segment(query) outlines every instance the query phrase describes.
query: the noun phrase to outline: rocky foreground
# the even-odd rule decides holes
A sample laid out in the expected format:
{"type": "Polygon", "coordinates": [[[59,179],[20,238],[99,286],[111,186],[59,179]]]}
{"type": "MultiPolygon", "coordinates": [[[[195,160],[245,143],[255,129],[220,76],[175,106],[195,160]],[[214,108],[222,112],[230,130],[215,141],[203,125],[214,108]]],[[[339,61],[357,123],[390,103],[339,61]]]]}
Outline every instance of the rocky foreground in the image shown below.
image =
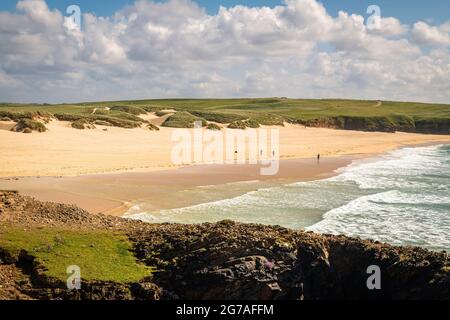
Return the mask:
{"type": "Polygon", "coordinates": [[[33,257],[24,252],[13,257],[0,247],[0,299],[239,299],[450,299],[450,268],[447,253],[431,252],[423,249],[395,247],[385,244],[340,236],[325,236],[277,227],[241,224],[225,221],[215,224],[191,225],[155,225],[119,218],[90,214],[76,207],[42,202],[11,192],[0,192],[0,224],[4,226],[40,226],[78,230],[89,230],[96,229],[125,232],[133,244],[133,252],[139,261],[157,268],[151,279],[146,279],[139,283],[108,283],[92,281],[84,282],[80,291],[67,291],[64,283],[42,276],[41,266],[33,261],[33,257]],[[381,290],[367,290],[367,267],[377,265],[381,270],[381,290]]]}

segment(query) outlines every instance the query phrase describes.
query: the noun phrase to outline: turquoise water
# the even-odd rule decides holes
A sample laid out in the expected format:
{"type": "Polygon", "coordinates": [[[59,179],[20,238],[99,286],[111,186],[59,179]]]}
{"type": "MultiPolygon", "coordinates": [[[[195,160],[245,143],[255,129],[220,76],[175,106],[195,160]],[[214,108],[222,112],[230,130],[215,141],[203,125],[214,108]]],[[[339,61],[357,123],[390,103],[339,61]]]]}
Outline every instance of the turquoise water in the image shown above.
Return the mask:
{"type": "MultiPolygon", "coordinates": [[[[369,161],[357,162],[340,170],[336,176],[325,180],[293,183],[286,185],[267,187],[228,199],[200,204],[192,207],[154,212],[145,212],[145,204],[137,205],[129,211],[132,218],[152,222],[198,223],[232,219],[237,221],[279,225],[296,229],[303,229],[321,233],[342,234],[387,242],[396,245],[415,245],[434,250],[450,250],[450,145],[400,149],[369,161]]],[[[221,188],[238,188],[239,184],[231,184],[221,188]]]]}

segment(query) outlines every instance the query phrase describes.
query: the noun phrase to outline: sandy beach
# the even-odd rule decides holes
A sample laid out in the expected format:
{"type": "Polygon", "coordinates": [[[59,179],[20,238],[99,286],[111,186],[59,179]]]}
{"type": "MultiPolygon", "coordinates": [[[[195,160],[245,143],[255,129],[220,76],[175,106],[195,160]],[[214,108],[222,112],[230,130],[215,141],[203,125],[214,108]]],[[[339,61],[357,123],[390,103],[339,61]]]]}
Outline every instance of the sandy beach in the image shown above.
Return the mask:
{"type": "Polygon", "coordinates": [[[0,189],[17,190],[26,195],[35,196],[38,200],[75,204],[93,213],[123,214],[133,202],[142,199],[150,199],[155,210],[182,207],[199,203],[203,200],[184,191],[201,186],[223,184],[241,181],[267,180],[276,181],[299,181],[320,179],[334,174],[335,170],[350,164],[353,159],[371,156],[392,150],[399,147],[423,144],[450,143],[450,137],[404,133],[379,133],[312,128],[294,125],[279,126],[281,169],[276,176],[261,176],[259,165],[197,165],[180,167],[171,162],[171,152],[175,143],[171,140],[174,128],[162,128],[158,133],[143,128],[129,129],[110,127],[98,127],[92,130],[75,130],[66,122],[54,121],[47,125],[49,131],[45,133],[24,134],[7,131],[7,124],[0,128],[0,189]],[[321,153],[322,159],[318,165],[315,155],[321,153]]]}
{"type": "MultiPolygon", "coordinates": [[[[162,128],[157,132],[142,128],[130,129],[97,126],[95,130],[78,130],[71,128],[68,122],[51,121],[47,126],[50,131],[43,133],[22,134],[0,129],[0,177],[61,176],[74,176],[99,173],[164,170],[176,167],[171,161],[171,153],[176,143],[172,141],[173,128],[162,128]]],[[[319,128],[307,128],[297,125],[287,125],[283,127],[278,127],[280,139],[280,159],[295,159],[315,157],[319,153],[325,157],[332,157],[354,155],[371,155],[386,152],[402,146],[432,143],[450,142],[450,136],[428,135],[405,133],[391,133],[348,131],[319,128]]]]}
{"type": "MultiPolygon", "coordinates": [[[[348,165],[351,161],[352,157],[341,157],[324,159],[319,164],[313,159],[283,160],[280,164],[280,170],[276,176],[260,176],[259,166],[249,165],[202,165],[185,167],[175,170],[164,170],[145,172],[136,172],[84,175],[76,177],[44,177],[0,178],[0,190],[19,190],[21,194],[35,197],[39,200],[69,204],[74,204],[92,213],[105,213],[113,215],[121,215],[130,207],[133,202],[146,200],[152,204],[154,210],[178,208],[198,204],[204,201],[204,198],[195,196],[195,187],[219,185],[236,182],[253,181],[270,181],[274,182],[312,180],[331,176],[336,169],[348,165]]],[[[222,197],[238,195],[239,193],[234,194],[230,189],[222,197]]],[[[246,188],[240,188],[239,192],[245,192],[246,188]]]]}

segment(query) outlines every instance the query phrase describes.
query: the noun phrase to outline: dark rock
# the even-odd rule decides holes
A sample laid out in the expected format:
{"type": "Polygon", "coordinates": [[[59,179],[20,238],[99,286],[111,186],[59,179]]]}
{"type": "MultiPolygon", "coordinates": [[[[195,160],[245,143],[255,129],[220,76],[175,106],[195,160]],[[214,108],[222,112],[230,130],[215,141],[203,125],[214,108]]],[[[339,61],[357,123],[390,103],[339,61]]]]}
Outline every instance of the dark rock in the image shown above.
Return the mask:
{"type": "MultiPolygon", "coordinates": [[[[41,267],[25,251],[13,256],[7,250],[0,248],[0,266],[13,265],[20,269],[29,279],[21,282],[15,290],[30,297],[40,299],[97,299],[120,300],[134,299],[145,300],[168,299],[241,299],[248,300],[271,299],[321,300],[326,299],[440,299],[447,300],[450,296],[450,269],[447,252],[431,252],[420,248],[406,247],[396,247],[385,244],[340,236],[321,235],[277,227],[235,223],[229,220],[213,224],[192,225],[152,224],[101,215],[92,215],[74,206],[40,202],[16,193],[0,192],[0,206],[4,210],[0,215],[0,223],[28,226],[67,227],[75,230],[96,229],[126,232],[133,245],[133,250],[137,258],[149,266],[157,269],[150,281],[126,284],[93,282],[84,282],[80,291],[68,291],[63,283],[45,277],[41,267]],[[369,290],[367,286],[367,267],[377,265],[381,271],[382,290],[369,290]]],[[[4,280],[14,284],[14,278],[4,280]]]]}
{"type": "Polygon", "coordinates": [[[142,283],[136,284],[132,286],[132,290],[136,299],[143,300],[160,300],[163,293],[161,288],[160,288],[154,284],[149,282],[145,282],[147,283],[142,283]]]}

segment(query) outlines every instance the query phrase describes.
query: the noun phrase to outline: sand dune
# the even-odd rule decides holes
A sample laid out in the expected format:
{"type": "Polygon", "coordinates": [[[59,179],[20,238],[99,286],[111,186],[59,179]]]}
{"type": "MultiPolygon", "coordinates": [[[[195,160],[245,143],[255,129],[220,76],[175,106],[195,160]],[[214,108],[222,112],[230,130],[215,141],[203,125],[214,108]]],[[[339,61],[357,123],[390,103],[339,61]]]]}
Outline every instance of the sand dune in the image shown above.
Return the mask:
{"type": "Polygon", "coordinates": [[[15,122],[11,121],[2,121],[4,122],[0,122],[0,130],[5,131],[10,131],[16,124],[15,122]]]}

